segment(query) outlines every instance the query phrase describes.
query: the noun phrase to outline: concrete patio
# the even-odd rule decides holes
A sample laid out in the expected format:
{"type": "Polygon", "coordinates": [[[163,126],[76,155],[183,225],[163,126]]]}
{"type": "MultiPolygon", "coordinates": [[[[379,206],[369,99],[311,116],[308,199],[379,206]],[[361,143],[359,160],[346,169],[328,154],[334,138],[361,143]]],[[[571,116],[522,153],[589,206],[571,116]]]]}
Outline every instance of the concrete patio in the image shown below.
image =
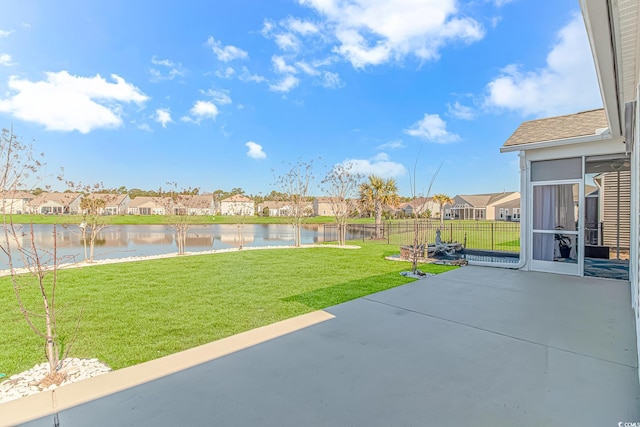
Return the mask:
{"type": "MultiPolygon", "coordinates": [[[[467,426],[617,426],[619,422],[640,422],[640,405],[634,324],[628,282],[575,277],[470,266],[326,309],[336,318],[332,318],[244,349],[156,379],[58,412],[58,426],[186,426],[209,425],[232,426],[467,426]]],[[[23,424],[30,426],[54,426],[53,414],[23,424]]],[[[0,405],[0,420],[9,413],[0,405]]]]}

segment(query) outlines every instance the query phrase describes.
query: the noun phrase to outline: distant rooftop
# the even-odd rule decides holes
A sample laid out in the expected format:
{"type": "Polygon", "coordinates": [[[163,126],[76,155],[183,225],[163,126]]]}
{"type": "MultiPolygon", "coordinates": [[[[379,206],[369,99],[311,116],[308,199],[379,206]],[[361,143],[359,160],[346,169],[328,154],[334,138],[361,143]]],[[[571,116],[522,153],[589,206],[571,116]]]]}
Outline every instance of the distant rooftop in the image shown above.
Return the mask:
{"type": "Polygon", "coordinates": [[[508,147],[540,142],[552,141],[591,135],[595,135],[598,129],[608,128],[608,124],[604,108],[582,112],[569,115],[559,116],[523,122],[509,138],[502,147],[508,147]]]}

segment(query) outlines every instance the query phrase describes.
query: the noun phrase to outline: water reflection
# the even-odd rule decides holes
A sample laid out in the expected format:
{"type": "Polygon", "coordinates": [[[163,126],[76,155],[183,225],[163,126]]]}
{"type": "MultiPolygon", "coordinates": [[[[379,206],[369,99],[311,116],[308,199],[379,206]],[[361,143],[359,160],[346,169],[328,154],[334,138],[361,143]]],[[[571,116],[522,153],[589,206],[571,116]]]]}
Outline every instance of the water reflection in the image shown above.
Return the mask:
{"type": "MultiPolygon", "coordinates": [[[[225,224],[196,225],[189,229],[186,240],[186,251],[194,252],[218,249],[237,248],[241,246],[268,246],[293,245],[294,241],[293,227],[288,224],[247,224],[243,225],[225,224]]],[[[113,225],[103,229],[96,240],[94,260],[163,254],[177,251],[173,227],[165,225],[113,225]]],[[[56,226],[58,258],[64,258],[73,261],[83,261],[84,251],[80,227],[74,225],[56,226]]],[[[32,230],[30,225],[17,225],[21,244],[27,248],[30,244],[30,236],[33,231],[34,240],[38,248],[52,250],[54,246],[54,226],[46,224],[35,224],[32,230]]],[[[335,225],[312,225],[306,224],[301,229],[301,244],[310,244],[336,240],[335,225]]],[[[347,235],[349,239],[371,238],[370,229],[363,226],[354,226],[347,235]]],[[[0,262],[0,269],[7,268],[7,260],[3,258],[0,262]]]]}

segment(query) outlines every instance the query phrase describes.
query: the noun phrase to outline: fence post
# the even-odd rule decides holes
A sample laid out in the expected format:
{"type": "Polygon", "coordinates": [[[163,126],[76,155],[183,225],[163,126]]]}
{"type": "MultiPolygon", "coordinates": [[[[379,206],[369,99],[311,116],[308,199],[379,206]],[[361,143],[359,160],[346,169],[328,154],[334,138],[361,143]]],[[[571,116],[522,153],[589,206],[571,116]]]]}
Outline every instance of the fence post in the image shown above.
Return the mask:
{"type": "Polygon", "coordinates": [[[387,222],[387,234],[388,244],[390,244],[390,222],[387,222]]]}
{"type": "Polygon", "coordinates": [[[493,221],[491,224],[491,249],[493,252],[494,248],[494,240],[495,224],[493,221]]]}
{"type": "Polygon", "coordinates": [[[453,225],[451,222],[450,227],[450,237],[449,242],[453,242],[453,225]]]}

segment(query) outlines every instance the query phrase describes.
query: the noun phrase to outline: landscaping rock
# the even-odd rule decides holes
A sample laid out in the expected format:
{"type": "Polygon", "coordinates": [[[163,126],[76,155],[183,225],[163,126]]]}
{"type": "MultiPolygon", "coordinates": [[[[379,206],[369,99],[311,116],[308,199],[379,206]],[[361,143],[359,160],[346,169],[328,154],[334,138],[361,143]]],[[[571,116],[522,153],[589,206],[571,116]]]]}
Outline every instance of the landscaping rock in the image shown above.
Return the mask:
{"type": "MultiPolygon", "coordinates": [[[[0,403],[2,403],[37,393],[43,390],[42,382],[48,373],[49,369],[48,363],[42,363],[28,370],[10,377],[10,379],[0,383],[0,403]]],[[[47,390],[53,390],[61,386],[100,375],[112,371],[107,365],[97,359],[66,358],[62,362],[60,372],[64,378],[60,385],[54,384],[49,384],[47,390]]]]}

